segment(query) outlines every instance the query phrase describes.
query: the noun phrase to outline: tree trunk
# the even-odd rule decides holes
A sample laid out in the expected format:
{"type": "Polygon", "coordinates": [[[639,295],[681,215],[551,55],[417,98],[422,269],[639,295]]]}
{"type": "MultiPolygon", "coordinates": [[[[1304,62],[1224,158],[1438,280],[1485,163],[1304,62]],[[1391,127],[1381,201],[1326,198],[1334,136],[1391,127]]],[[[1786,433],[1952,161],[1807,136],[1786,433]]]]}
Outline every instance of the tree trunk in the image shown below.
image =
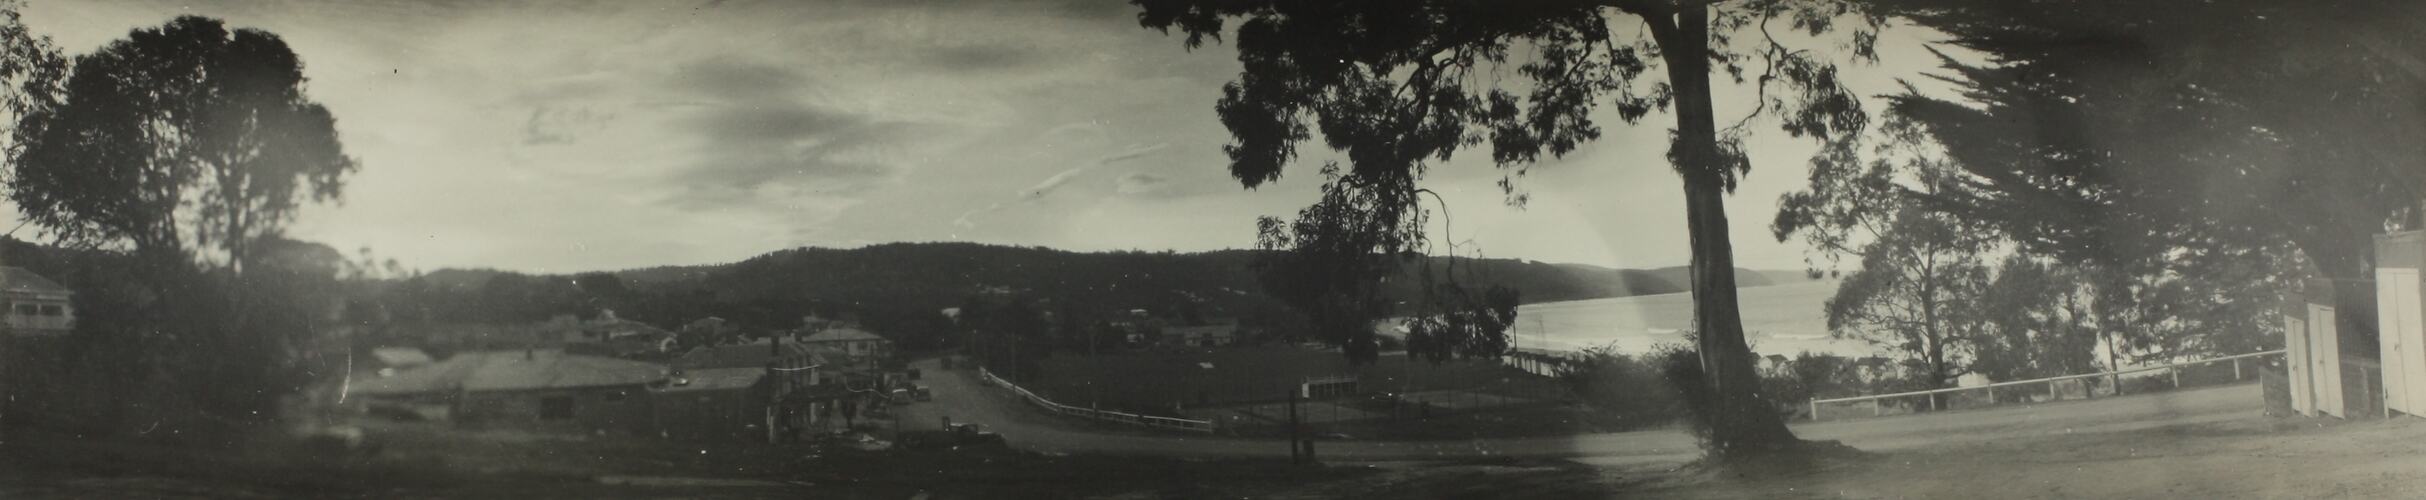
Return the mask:
{"type": "Polygon", "coordinates": [[[1728,224],[1724,204],[1727,162],[1721,161],[1716,132],[1708,54],[1708,17],[1707,8],[1684,8],[1676,15],[1674,28],[1660,43],[1676,97],[1677,130],[1671,156],[1684,181],[1691,252],[1692,293],[1699,354],[1707,382],[1716,398],[1713,415],[1704,416],[1710,431],[1709,452],[1715,456],[1777,448],[1797,441],[1785,426],[1781,414],[1758,396],[1758,379],[1741,324],[1728,224]]]}

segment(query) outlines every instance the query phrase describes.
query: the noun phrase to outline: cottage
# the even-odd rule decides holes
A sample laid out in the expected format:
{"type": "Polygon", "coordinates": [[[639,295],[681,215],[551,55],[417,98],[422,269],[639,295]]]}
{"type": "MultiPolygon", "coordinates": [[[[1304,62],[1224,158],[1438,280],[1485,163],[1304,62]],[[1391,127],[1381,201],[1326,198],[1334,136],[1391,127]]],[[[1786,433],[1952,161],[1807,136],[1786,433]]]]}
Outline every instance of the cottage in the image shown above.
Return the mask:
{"type": "Polygon", "coordinates": [[[799,343],[816,352],[847,357],[856,361],[867,360],[879,360],[889,358],[893,352],[891,341],[875,334],[847,326],[831,326],[802,337],[799,343]]]}
{"type": "Polygon", "coordinates": [[[669,371],[664,365],[549,350],[462,352],[444,360],[396,372],[394,376],[368,380],[352,385],[348,392],[359,398],[366,410],[400,409],[469,426],[515,428],[543,431],[596,433],[610,431],[646,432],[650,428],[648,392],[651,387],[668,383],[669,371]]]}
{"type": "Polygon", "coordinates": [[[66,334],[74,327],[73,291],[51,280],[25,269],[16,267],[0,267],[0,303],[0,325],[7,334],[25,336],[45,336],[66,334]]]}
{"type": "Polygon", "coordinates": [[[1173,326],[1165,328],[1162,338],[1164,342],[1193,347],[1218,347],[1234,344],[1237,338],[1238,325],[1229,323],[1219,323],[1210,325],[1192,326],[1173,326]]]}

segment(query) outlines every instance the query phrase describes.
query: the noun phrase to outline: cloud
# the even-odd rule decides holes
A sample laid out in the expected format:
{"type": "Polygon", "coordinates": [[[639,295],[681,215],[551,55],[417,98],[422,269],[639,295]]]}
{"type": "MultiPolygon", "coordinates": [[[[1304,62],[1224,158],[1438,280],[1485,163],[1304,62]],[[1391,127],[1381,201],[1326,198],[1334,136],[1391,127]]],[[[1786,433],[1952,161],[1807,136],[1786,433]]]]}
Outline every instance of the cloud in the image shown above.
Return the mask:
{"type": "Polygon", "coordinates": [[[985,208],[965,212],[954,220],[954,225],[966,228],[975,227],[974,217],[997,211],[1019,204],[1029,203],[1041,199],[1064,186],[1081,175],[1091,170],[1122,161],[1142,157],[1167,148],[1169,143],[1160,143],[1155,145],[1134,147],[1122,152],[1101,157],[1091,162],[1074,167],[1051,176],[1020,192],[1018,197],[1010,201],[994,203],[985,208]]]}
{"type": "Polygon", "coordinates": [[[951,72],[972,73],[1011,69],[1037,65],[1046,61],[1040,52],[1033,48],[1001,44],[981,43],[966,43],[926,48],[919,52],[918,59],[928,67],[951,72]]]}
{"type": "Polygon", "coordinates": [[[534,146],[572,143],[583,133],[597,130],[605,120],[612,118],[611,113],[601,112],[585,106],[561,106],[542,105],[534,107],[524,126],[522,145],[534,146]]]}
{"type": "Polygon", "coordinates": [[[666,180],[678,187],[665,201],[676,207],[697,210],[759,204],[783,204],[804,197],[854,196],[895,177],[901,169],[898,151],[931,127],[866,111],[847,109],[828,100],[823,84],[792,67],[726,60],[704,61],[687,65],[662,83],[681,104],[669,129],[691,143],[684,154],[687,163],[666,175],[666,180]]]}
{"type": "Polygon", "coordinates": [[[1134,196],[1152,194],[1163,190],[1171,180],[1167,177],[1150,173],[1136,172],[1123,175],[1116,180],[1116,192],[1122,195],[1134,196]]]}

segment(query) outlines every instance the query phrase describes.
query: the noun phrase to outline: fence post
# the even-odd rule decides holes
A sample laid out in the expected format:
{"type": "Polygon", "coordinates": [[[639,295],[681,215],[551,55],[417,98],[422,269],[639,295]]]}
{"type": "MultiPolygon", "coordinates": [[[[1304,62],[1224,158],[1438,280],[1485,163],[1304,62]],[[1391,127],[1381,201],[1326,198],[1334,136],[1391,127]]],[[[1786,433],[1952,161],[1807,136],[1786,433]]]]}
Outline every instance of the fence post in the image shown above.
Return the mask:
{"type": "Polygon", "coordinates": [[[1874,416],[1883,416],[1883,404],[1881,399],[1874,398],[1870,400],[1873,402],[1874,412],[1874,416]]]}
{"type": "Polygon", "coordinates": [[[1810,400],[1809,407],[1810,411],[1810,415],[1809,417],[1811,421],[1819,421],[1819,414],[1816,398],[1810,400]]]}
{"type": "Polygon", "coordinates": [[[2238,381],[2242,380],[2243,374],[2242,376],[2241,360],[2239,357],[2232,360],[2234,372],[2234,380],[2238,381]]]}
{"type": "Polygon", "coordinates": [[[2050,402],[2060,400],[2060,381],[2056,382],[2050,382],[2049,385],[2050,402]]]}

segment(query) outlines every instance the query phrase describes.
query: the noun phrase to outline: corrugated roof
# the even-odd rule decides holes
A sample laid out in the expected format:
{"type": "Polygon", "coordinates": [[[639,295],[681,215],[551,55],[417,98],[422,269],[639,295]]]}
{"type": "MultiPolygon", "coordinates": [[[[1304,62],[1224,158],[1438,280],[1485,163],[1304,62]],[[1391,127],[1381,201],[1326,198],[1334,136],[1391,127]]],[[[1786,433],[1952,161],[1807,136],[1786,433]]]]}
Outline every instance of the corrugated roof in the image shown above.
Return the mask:
{"type": "Polygon", "coordinates": [[[430,363],[435,360],[421,349],[409,347],[379,347],[371,350],[371,356],[386,365],[400,367],[421,365],[430,363]]]}
{"type": "Polygon", "coordinates": [[[801,342],[805,343],[880,340],[888,340],[883,337],[858,329],[847,327],[834,327],[805,337],[801,342]]]}
{"type": "Polygon", "coordinates": [[[74,294],[72,290],[53,281],[29,270],[17,267],[0,267],[0,287],[4,287],[6,291],[13,292],[51,294],[74,294]]]}
{"type": "Polygon", "coordinates": [[[1198,335],[1233,335],[1238,328],[1237,324],[1216,324],[1212,325],[1192,326],[1167,326],[1164,331],[1165,335],[1189,336],[1198,335]]]}
{"type": "Polygon", "coordinates": [[[679,378],[687,381],[687,384],[667,386],[663,391],[672,392],[742,389],[754,385],[766,375],[766,368],[713,368],[707,369],[689,370],[679,378]]]}
{"type": "MultiPolygon", "coordinates": [[[[763,368],[776,357],[765,339],[753,343],[702,347],[694,348],[674,361],[673,365],[687,369],[730,368],[763,368]]],[[[812,354],[809,348],[797,342],[786,342],[782,348],[787,357],[812,354]]]]}
{"type": "Polygon", "coordinates": [[[406,394],[449,391],[459,389],[470,391],[497,391],[551,389],[648,384],[665,379],[670,371],[662,365],[604,357],[568,354],[553,350],[534,351],[489,351],[461,353],[440,362],[400,372],[394,376],[364,381],[352,387],[351,391],[367,394],[406,394]]]}

